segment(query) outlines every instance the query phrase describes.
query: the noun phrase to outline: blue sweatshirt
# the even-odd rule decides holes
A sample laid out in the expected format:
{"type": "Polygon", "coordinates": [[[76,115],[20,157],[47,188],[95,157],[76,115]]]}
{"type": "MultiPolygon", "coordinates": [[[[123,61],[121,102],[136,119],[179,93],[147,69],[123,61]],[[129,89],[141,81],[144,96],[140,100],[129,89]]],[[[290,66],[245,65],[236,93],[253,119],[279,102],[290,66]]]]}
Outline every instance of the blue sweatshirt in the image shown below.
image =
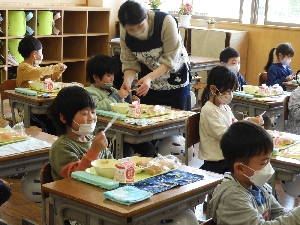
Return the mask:
{"type": "Polygon", "coordinates": [[[287,81],[286,78],[287,76],[292,75],[292,71],[290,67],[289,66],[285,66],[285,67],[280,63],[272,63],[267,72],[268,76],[267,77],[267,86],[273,86],[274,84],[278,84],[282,87],[285,92],[286,88],[282,83],[287,81]]]}

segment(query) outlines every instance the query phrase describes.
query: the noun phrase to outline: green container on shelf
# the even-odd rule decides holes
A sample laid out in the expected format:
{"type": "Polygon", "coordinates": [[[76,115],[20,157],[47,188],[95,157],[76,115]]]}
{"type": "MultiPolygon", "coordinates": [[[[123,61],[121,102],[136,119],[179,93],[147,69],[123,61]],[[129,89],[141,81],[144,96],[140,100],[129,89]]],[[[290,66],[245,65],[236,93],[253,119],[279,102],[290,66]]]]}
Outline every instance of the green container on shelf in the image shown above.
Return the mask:
{"type": "Polygon", "coordinates": [[[8,42],[8,48],[12,56],[15,56],[18,63],[22,63],[20,62],[24,61],[24,59],[18,51],[19,41],[20,43],[21,39],[9,39],[8,42]]]}
{"type": "Polygon", "coordinates": [[[38,11],[37,14],[37,35],[41,35],[39,36],[46,35],[50,35],[52,34],[53,20],[53,13],[50,11],[38,11]]]}
{"type": "Polygon", "coordinates": [[[8,36],[24,36],[26,32],[26,16],[24,11],[8,11],[8,36]]]}

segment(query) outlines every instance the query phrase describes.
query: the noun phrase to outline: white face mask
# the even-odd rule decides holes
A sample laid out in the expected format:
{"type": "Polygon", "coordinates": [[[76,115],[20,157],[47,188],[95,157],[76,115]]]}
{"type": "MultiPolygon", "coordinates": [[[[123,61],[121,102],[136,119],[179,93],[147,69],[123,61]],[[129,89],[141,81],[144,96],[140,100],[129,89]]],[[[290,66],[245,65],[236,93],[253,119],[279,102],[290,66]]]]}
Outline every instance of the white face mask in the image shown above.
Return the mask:
{"type": "Polygon", "coordinates": [[[230,69],[236,74],[239,72],[240,68],[240,64],[236,64],[238,65],[231,66],[227,65],[228,68],[230,69]]]}
{"type": "Polygon", "coordinates": [[[79,125],[79,129],[80,130],[76,131],[75,130],[71,128],[72,132],[78,135],[82,135],[84,136],[88,134],[90,134],[94,131],[96,126],[96,122],[88,124],[78,124],[78,123],[73,120],[77,125],[79,125]]]}
{"type": "Polygon", "coordinates": [[[219,92],[219,96],[218,96],[214,93],[216,96],[216,97],[220,103],[220,104],[227,105],[232,101],[233,96],[233,92],[229,93],[223,94],[217,89],[219,92]]]}
{"type": "Polygon", "coordinates": [[[146,40],[149,36],[149,29],[148,22],[144,22],[146,23],[145,28],[144,30],[140,30],[132,34],[129,34],[132,36],[141,40],[146,40]]]}
{"type": "Polygon", "coordinates": [[[284,66],[286,66],[290,64],[291,63],[291,59],[289,58],[282,58],[284,59],[280,59],[281,64],[284,66]]]}
{"type": "Polygon", "coordinates": [[[43,59],[43,55],[42,54],[40,59],[35,59],[35,65],[37,65],[41,64],[43,59]]]}
{"type": "Polygon", "coordinates": [[[254,174],[250,177],[246,176],[248,175],[242,174],[247,177],[248,177],[251,182],[256,185],[260,187],[262,187],[271,177],[274,173],[275,172],[270,163],[269,163],[264,167],[260,170],[254,170],[251,168],[241,163],[244,166],[254,171],[254,174]]]}

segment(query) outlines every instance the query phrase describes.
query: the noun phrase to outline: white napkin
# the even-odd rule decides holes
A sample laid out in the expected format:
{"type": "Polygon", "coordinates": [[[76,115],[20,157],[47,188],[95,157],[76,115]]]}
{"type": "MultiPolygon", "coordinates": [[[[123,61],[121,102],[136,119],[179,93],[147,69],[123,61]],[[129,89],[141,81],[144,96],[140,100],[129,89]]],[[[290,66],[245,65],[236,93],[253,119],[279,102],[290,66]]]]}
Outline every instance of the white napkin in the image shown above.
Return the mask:
{"type": "Polygon", "coordinates": [[[28,151],[36,150],[37,149],[50,148],[51,146],[51,144],[47,142],[36,138],[31,137],[27,140],[23,141],[5,145],[0,147],[0,156],[5,156],[13,154],[16,154],[28,151]]]}

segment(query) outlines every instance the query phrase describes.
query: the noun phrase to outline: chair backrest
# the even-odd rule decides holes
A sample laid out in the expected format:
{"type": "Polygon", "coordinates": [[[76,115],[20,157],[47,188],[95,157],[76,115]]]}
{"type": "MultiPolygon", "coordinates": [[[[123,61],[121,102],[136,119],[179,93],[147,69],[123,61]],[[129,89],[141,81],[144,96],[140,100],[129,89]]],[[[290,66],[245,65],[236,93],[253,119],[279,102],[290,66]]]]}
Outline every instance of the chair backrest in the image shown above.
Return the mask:
{"type": "Polygon", "coordinates": [[[211,218],[207,220],[202,223],[201,225],[218,225],[211,219],[213,218],[211,218]]]}
{"type": "Polygon", "coordinates": [[[262,86],[261,85],[266,83],[267,81],[267,72],[263,72],[259,74],[258,77],[258,86],[262,86]]]}
{"type": "Polygon", "coordinates": [[[5,90],[14,90],[16,87],[16,80],[14,79],[10,79],[12,80],[7,80],[3,81],[0,88],[1,92],[1,112],[4,117],[4,106],[3,101],[7,99],[8,99],[7,94],[6,95],[5,90]]]}
{"type": "Polygon", "coordinates": [[[284,109],[283,107],[284,111],[283,113],[284,119],[284,120],[288,120],[288,116],[289,112],[288,105],[290,97],[291,96],[286,96],[284,100],[283,105],[284,109]]]}
{"type": "MultiPolygon", "coordinates": [[[[54,181],[51,174],[51,166],[49,162],[47,162],[43,167],[41,170],[40,175],[40,177],[41,185],[51,182],[53,182],[54,181]]],[[[44,193],[46,192],[41,191],[42,198],[45,199],[49,197],[49,193],[44,193]]]]}
{"type": "Polygon", "coordinates": [[[199,143],[200,139],[199,133],[199,129],[200,113],[197,113],[187,118],[185,122],[185,164],[188,165],[188,152],[189,154],[188,148],[189,148],[193,145],[199,143]]]}

